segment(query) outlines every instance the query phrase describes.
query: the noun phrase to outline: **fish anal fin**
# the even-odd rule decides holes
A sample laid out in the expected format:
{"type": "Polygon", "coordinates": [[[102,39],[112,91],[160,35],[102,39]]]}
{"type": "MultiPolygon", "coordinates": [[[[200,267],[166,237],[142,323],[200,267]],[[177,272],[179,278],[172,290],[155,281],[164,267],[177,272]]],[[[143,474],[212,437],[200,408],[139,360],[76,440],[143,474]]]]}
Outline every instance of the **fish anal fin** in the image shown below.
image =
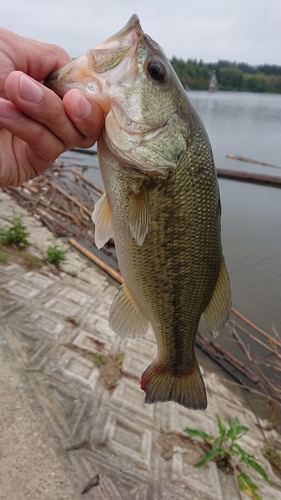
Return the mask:
{"type": "Polygon", "coordinates": [[[109,325],[112,330],[122,336],[134,338],[139,338],[144,336],[148,330],[149,326],[149,321],[140,310],[132,296],[126,285],[122,285],[119,289],[110,308],[109,315],[109,325]]]}
{"type": "Polygon", "coordinates": [[[113,228],[113,224],[112,211],[110,203],[106,194],[104,193],[101,197],[96,204],[92,215],[92,219],[95,224],[95,242],[98,249],[99,249],[114,235],[113,228]]]}
{"type": "Polygon", "coordinates": [[[142,376],[141,383],[141,387],[146,393],[145,402],[150,404],[152,403],[173,401],[185,407],[196,410],[204,410],[207,406],[207,400],[204,382],[200,370],[197,360],[195,357],[193,366],[187,369],[183,370],[172,369],[162,365],[160,361],[156,359],[145,371],[142,376]]]}
{"type": "Polygon", "coordinates": [[[130,201],[129,212],[129,223],[130,229],[139,247],[142,245],[148,232],[151,219],[151,215],[149,195],[144,183],[137,192],[132,192],[129,196],[130,201]]]}
{"type": "Polygon", "coordinates": [[[222,257],[220,271],[218,279],[212,296],[206,308],[203,313],[203,317],[207,328],[211,334],[215,337],[217,337],[224,327],[228,320],[231,314],[231,291],[229,278],[225,263],[223,255],[222,257]]]}

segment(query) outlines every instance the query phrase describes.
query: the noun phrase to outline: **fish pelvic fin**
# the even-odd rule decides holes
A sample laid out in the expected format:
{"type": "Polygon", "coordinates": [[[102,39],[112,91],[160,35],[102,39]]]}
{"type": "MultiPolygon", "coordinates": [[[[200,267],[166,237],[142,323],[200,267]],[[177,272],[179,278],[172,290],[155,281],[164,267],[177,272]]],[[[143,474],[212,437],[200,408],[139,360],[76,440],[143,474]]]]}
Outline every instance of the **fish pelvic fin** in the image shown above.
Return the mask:
{"type": "Polygon", "coordinates": [[[205,387],[198,363],[197,359],[195,358],[193,366],[185,370],[180,370],[168,368],[156,359],[144,372],[141,379],[141,387],[146,393],[145,402],[150,404],[152,403],[173,401],[187,408],[197,410],[204,410],[207,406],[207,399],[205,387]]]}
{"type": "Polygon", "coordinates": [[[112,330],[123,337],[139,338],[144,336],[148,330],[149,326],[149,322],[148,320],[141,311],[136,303],[126,285],[124,284],[119,289],[110,308],[109,315],[109,325],[112,330]]]}
{"type": "Polygon", "coordinates": [[[231,291],[229,278],[224,259],[223,255],[222,257],[220,271],[218,279],[212,296],[206,308],[203,313],[203,317],[207,328],[213,337],[217,337],[224,327],[230,317],[231,313],[231,291]]]}
{"type": "Polygon", "coordinates": [[[151,213],[149,195],[146,186],[143,184],[140,189],[136,192],[132,192],[130,195],[129,225],[132,234],[136,241],[138,246],[142,246],[143,243],[148,232],[151,219],[151,213]]]}
{"type": "Polygon", "coordinates": [[[95,207],[92,215],[92,219],[95,224],[95,244],[99,250],[114,234],[113,229],[113,221],[111,205],[105,192],[95,205],[95,207]]]}

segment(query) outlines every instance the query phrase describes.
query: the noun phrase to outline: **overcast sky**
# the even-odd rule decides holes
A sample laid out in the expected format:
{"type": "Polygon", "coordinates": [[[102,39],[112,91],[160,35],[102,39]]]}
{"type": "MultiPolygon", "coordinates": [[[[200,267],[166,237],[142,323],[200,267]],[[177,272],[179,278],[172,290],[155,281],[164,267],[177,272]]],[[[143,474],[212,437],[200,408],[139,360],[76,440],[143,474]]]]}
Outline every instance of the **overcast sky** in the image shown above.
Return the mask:
{"type": "Polygon", "coordinates": [[[80,55],[110,36],[123,27],[133,13],[137,13],[140,18],[143,30],[162,46],[169,59],[174,55],[185,60],[189,58],[201,59],[205,62],[215,62],[220,59],[249,63],[254,65],[266,63],[281,65],[281,0],[2,0],[0,7],[0,22],[2,26],[24,36],[60,45],[73,57],[80,55]]]}

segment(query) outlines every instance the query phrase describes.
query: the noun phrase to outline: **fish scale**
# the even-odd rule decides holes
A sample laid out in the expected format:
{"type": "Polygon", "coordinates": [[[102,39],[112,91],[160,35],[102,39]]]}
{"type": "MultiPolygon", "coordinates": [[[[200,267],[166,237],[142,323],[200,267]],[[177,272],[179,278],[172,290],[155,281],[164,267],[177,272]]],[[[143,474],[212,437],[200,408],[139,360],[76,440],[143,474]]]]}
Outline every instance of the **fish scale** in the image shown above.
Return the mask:
{"type": "Polygon", "coordinates": [[[106,117],[104,130],[98,142],[98,155],[105,193],[96,205],[93,215],[96,245],[99,249],[110,237],[114,237],[119,264],[124,281],[110,308],[109,326],[120,335],[134,338],[143,337],[151,323],[157,343],[157,357],[142,375],[141,384],[147,403],[174,401],[190,409],[205,409],[207,404],[205,388],[195,353],[195,340],[199,321],[202,314],[210,332],[215,336],[222,330],[230,314],[231,297],[229,280],[221,248],[219,191],[210,143],[201,121],[161,47],[142,31],[138,18],[135,14],[123,29],[97,47],[48,77],[46,84],[61,96],[70,88],[79,88],[100,105],[106,117]]]}

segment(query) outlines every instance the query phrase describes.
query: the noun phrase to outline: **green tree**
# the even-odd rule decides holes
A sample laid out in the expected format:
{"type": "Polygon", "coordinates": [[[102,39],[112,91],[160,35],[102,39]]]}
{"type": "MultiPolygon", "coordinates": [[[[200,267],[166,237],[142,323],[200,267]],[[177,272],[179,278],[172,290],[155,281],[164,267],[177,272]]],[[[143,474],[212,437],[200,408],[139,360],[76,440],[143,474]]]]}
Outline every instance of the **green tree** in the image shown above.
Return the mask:
{"type": "Polygon", "coordinates": [[[230,68],[221,68],[218,72],[217,76],[218,80],[219,86],[225,90],[241,90],[243,86],[243,74],[241,70],[240,69],[230,68]]]}

